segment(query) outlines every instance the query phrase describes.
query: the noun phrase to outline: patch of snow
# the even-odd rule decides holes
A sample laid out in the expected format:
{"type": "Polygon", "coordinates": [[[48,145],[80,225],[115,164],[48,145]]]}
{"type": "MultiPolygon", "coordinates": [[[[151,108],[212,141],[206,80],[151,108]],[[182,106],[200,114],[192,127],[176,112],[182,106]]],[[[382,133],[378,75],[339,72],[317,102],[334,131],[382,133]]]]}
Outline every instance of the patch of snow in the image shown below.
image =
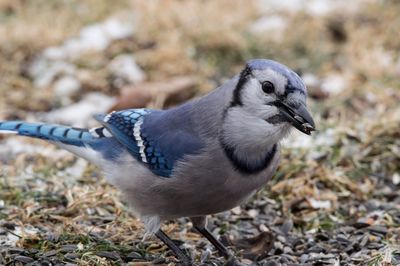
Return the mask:
{"type": "Polygon", "coordinates": [[[82,28],[78,37],[68,40],[64,44],[64,51],[66,56],[70,58],[76,58],[80,55],[84,53],[96,51],[101,51],[107,48],[110,42],[110,41],[104,31],[103,26],[100,22],[96,24],[90,25],[82,28]]]}
{"type": "Polygon", "coordinates": [[[338,94],[346,88],[347,84],[347,83],[343,76],[338,74],[332,74],[323,79],[321,86],[322,91],[323,91],[330,94],[338,94]]]}
{"type": "Polygon", "coordinates": [[[310,73],[306,73],[302,75],[302,78],[304,82],[307,87],[317,87],[320,83],[320,81],[316,75],[310,73]]]}
{"type": "Polygon", "coordinates": [[[73,76],[76,72],[76,67],[72,64],[67,62],[61,61],[49,61],[44,58],[40,58],[33,62],[29,69],[30,76],[34,78],[33,82],[35,87],[40,88],[45,88],[51,85],[51,84],[55,79],[56,77],[66,75],[73,76]]]}
{"type": "Polygon", "coordinates": [[[129,84],[133,84],[138,83],[145,80],[145,73],[141,69],[136,63],[132,54],[123,54],[119,55],[112,60],[108,66],[110,71],[115,77],[117,82],[123,84],[116,84],[118,85],[122,85],[125,83],[129,84]]]}
{"type": "Polygon", "coordinates": [[[134,33],[133,22],[132,20],[126,20],[124,21],[113,18],[106,20],[102,25],[103,30],[110,40],[115,40],[127,38],[131,36],[134,33]]]}
{"type": "Polygon", "coordinates": [[[24,227],[16,226],[14,230],[12,232],[8,231],[5,235],[0,235],[0,246],[10,246],[15,247],[17,243],[20,239],[20,237],[24,237],[28,235],[35,235],[39,233],[39,230],[29,225],[24,225],[24,227]]]}
{"type": "Polygon", "coordinates": [[[330,128],[320,134],[317,135],[315,141],[314,140],[315,145],[320,146],[330,146],[328,147],[335,145],[336,141],[336,132],[334,129],[330,128]]]}
{"type": "Polygon", "coordinates": [[[276,40],[280,40],[282,37],[284,32],[287,27],[287,21],[284,16],[276,15],[267,15],[269,16],[264,16],[259,19],[252,24],[249,29],[251,33],[260,33],[267,32],[269,36],[272,36],[276,40]]]}
{"type": "Polygon", "coordinates": [[[365,4],[365,0],[356,0],[352,1],[342,0],[278,0],[280,1],[272,0],[259,0],[259,6],[262,11],[266,13],[274,13],[282,11],[292,13],[296,13],[302,11],[314,16],[325,16],[333,12],[338,11],[350,13],[358,12],[359,6],[365,4]]]}
{"type": "Polygon", "coordinates": [[[97,52],[102,51],[107,48],[109,44],[113,41],[131,36],[134,32],[133,24],[132,20],[122,20],[115,18],[110,18],[103,22],[92,24],[82,28],[78,36],[65,41],[61,46],[47,48],[42,54],[42,56],[50,60],[58,60],[75,59],[84,54],[90,52],[97,52]]]}
{"type": "Polygon", "coordinates": [[[0,144],[0,155],[4,155],[5,157],[11,154],[13,155],[21,153],[32,154],[36,154],[44,152],[47,148],[42,147],[44,146],[30,144],[22,140],[22,136],[21,138],[12,137],[14,138],[9,138],[4,141],[3,140],[0,144]]]}
{"type": "Polygon", "coordinates": [[[296,12],[300,11],[303,7],[303,0],[282,0],[278,1],[274,0],[260,0],[259,3],[259,7],[260,7],[262,11],[266,12],[271,13],[278,11],[283,11],[296,12]]]}
{"type": "Polygon", "coordinates": [[[313,1],[308,1],[307,0],[308,4],[304,4],[303,8],[310,14],[316,16],[324,16],[330,13],[336,9],[337,9],[340,2],[341,1],[335,0],[336,1],[328,0],[311,0],[313,1]]]}
{"type": "Polygon", "coordinates": [[[302,148],[309,149],[317,147],[329,147],[333,146],[336,142],[336,133],[334,129],[330,128],[324,131],[318,131],[309,136],[294,129],[290,136],[282,141],[282,143],[285,147],[294,148],[302,148]]]}
{"type": "Polygon", "coordinates": [[[78,36],[67,40],[59,46],[47,47],[29,67],[29,75],[33,78],[35,87],[40,88],[45,88],[51,85],[56,78],[61,76],[72,76],[76,75],[76,67],[70,62],[80,57],[81,55],[92,52],[100,52],[106,49],[113,41],[129,37],[134,34],[133,20],[125,15],[124,20],[117,18],[110,18],[102,22],[89,25],[82,28],[78,36]]]}
{"type": "Polygon", "coordinates": [[[25,141],[23,137],[11,137],[13,138],[8,138],[0,143],[0,159],[2,157],[7,158],[12,157],[18,154],[22,153],[30,155],[37,154],[47,157],[50,157],[55,160],[60,159],[66,156],[69,152],[59,149],[55,149],[51,146],[46,146],[40,145],[39,141],[37,145],[35,144],[31,144],[25,141]]]}
{"type": "Polygon", "coordinates": [[[56,96],[60,99],[68,98],[70,97],[77,92],[78,92],[81,87],[81,85],[80,81],[73,76],[64,76],[56,81],[54,85],[54,91],[56,96]]]}
{"type": "Polygon", "coordinates": [[[62,108],[43,114],[42,117],[45,121],[55,123],[59,123],[83,127],[87,126],[91,119],[94,114],[106,113],[109,108],[115,104],[115,97],[110,97],[101,93],[88,93],[82,100],[78,102],[62,108]]]}
{"type": "Polygon", "coordinates": [[[312,135],[311,137],[295,130],[296,129],[292,129],[292,131],[290,135],[282,140],[282,144],[284,147],[293,148],[311,148],[313,145],[313,139],[312,135]]]}

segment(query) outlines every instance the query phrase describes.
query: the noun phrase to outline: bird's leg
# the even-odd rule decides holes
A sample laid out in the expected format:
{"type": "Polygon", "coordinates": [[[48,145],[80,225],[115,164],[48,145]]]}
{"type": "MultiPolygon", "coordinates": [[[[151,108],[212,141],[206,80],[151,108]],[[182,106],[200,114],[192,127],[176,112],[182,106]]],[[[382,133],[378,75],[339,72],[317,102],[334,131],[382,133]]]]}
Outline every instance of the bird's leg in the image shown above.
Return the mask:
{"type": "Polygon", "coordinates": [[[200,233],[213,244],[215,248],[219,251],[220,255],[224,256],[227,259],[231,259],[233,256],[229,250],[217,239],[214,236],[207,228],[203,227],[203,228],[195,226],[196,230],[200,233]]]}
{"type": "Polygon", "coordinates": [[[155,234],[174,254],[184,265],[192,265],[191,259],[172,241],[160,228],[155,234]]]}
{"type": "Polygon", "coordinates": [[[212,245],[217,249],[219,253],[227,259],[229,260],[234,258],[233,254],[217,239],[214,236],[206,227],[207,223],[206,217],[202,216],[203,217],[191,217],[191,219],[193,223],[195,229],[200,233],[208,240],[209,240],[212,245]]]}

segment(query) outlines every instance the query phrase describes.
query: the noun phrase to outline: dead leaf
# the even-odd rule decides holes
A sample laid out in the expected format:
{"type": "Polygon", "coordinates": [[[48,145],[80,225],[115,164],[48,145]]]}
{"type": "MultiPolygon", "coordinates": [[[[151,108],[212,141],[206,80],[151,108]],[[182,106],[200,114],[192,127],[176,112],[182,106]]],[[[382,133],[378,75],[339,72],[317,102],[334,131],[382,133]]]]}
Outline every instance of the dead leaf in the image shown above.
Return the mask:
{"type": "Polygon", "coordinates": [[[131,108],[142,108],[147,106],[151,102],[156,102],[157,107],[161,107],[175,105],[185,101],[194,96],[195,92],[194,88],[197,83],[196,77],[192,76],[180,76],[168,80],[155,82],[144,82],[134,86],[127,86],[122,88],[117,103],[109,110],[119,110],[131,108]]]}
{"type": "Polygon", "coordinates": [[[233,245],[239,249],[243,249],[243,257],[252,260],[259,260],[265,257],[268,253],[273,247],[275,239],[275,236],[270,232],[263,232],[258,235],[254,237],[245,239],[241,239],[233,240],[233,245]]]}

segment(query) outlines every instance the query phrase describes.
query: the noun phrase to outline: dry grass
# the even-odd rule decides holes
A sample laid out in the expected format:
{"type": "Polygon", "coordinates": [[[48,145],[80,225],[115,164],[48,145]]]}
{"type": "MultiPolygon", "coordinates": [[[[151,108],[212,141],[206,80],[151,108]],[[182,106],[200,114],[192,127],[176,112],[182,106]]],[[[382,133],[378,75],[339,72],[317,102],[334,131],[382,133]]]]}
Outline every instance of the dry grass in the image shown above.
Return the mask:
{"type": "Polygon", "coordinates": [[[104,0],[70,1],[48,1],[44,0],[32,1],[26,1],[0,0],[0,76],[2,77],[0,81],[0,106],[17,105],[22,101],[24,103],[18,108],[26,108],[36,110],[45,110],[49,103],[43,99],[49,99],[50,92],[38,92],[32,86],[32,84],[26,75],[27,66],[33,58],[43,49],[47,47],[60,44],[64,40],[77,34],[80,29],[87,24],[101,20],[115,12],[123,10],[128,5],[128,1],[121,1],[109,6],[109,2],[104,0]],[[23,100],[27,97],[33,99],[32,103],[27,103],[23,100]]]}
{"type": "Polygon", "coordinates": [[[233,1],[205,1],[201,2],[192,0],[179,2],[181,1],[134,1],[134,10],[141,10],[137,12],[138,20],[138,28],[137,37],[141,42],[154,44],[154,49],[145,50],[137,52],[137,58],[140,64],[146,69],[153,79],[162,79],[166,76],[193,73],[197,73],[204,77],[211,77],[216,74],[214,70],[223,71],[226,76],[227,66],[241,62],[248,56],[246,51],[248,45],[244,31],[253,20],[257,13],[255,2],[239,0],[233,1]]]}

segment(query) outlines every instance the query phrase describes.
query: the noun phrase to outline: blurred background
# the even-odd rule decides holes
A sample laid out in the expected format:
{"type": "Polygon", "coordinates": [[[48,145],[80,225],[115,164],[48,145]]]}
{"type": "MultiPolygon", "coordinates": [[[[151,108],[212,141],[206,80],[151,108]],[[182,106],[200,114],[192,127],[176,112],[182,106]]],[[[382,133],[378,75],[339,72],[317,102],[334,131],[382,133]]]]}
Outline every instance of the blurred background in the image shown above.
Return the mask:
{"type": "MultiPolygon", "coordinates": [[[[70,0],[50,1],[0,0],[0,120],[13,119],[50,122],[80,126],[94,126],[92,115],[125,108],[166,108],[205,94],[239,72],[247,60],[254,58],[268,58],[282,62],[300,74],[308,87],[310,107],[319,130],[311,137],[294,132],[283,144],[283,159],[276,177],[245,206],[212,217],[208,226],[226,242],[235,245],[242,263],[264,265],[400,265],[400,88],[400,2],[395,0],[279,0],[221,0],[217,1],[173,0],[121,0],[112,2],[104,0],[70,0]]],[[[122,263],[176,263],[171,254],[156,240],[142,241],[143,226],[132,216],[119,193],[104,181],[98,170],[84,161],[41,141],[0,136],[0,264],[34,262],[73,263],[81,265],[116,265],[122,263]]],[[[221,265],[223,261],[203,239],[193,232],[186,219],[164,225],[164,229],[171,235],[186,242],[185,246],[192,255],[206,264],[221,265]]]]}

